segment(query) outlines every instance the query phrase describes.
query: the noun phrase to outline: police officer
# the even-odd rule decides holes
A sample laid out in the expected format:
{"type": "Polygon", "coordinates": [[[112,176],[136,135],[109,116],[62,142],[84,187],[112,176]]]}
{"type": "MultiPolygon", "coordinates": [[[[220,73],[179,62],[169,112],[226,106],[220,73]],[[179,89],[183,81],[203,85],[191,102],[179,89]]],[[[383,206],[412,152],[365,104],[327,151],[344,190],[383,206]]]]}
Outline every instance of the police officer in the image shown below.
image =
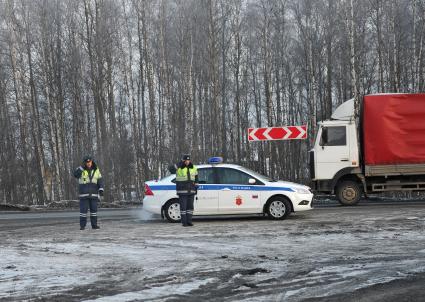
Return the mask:
{"type": "Polygon", "coordinates": [[[179,163],[178,168],[176,172],[176,190],[179,197],[181,217],[181,221],[183,226],[193,226],[192,222],[192,218],[194,206],[194,197],[197,192],[198,182],[198,172],[196,166],[193,165],[191,161],[190,155],[184,155],[181,162],[179,163]]]}
{"type": "Polygon", "coordinates": [[[103,196],[104,187],[103,184],[103,180],[99,169],[94,161],[93,156],[85,156],[82,165],[75,170],[74,175],[79,181],[80,214],[80,230],[84,230],[86,226],[87,222],[87,212],[90,207],[90,220],[92,229],[98,229],[100,228],[97,223],[97,203],[99,199],[99,196],[103,196]]]}

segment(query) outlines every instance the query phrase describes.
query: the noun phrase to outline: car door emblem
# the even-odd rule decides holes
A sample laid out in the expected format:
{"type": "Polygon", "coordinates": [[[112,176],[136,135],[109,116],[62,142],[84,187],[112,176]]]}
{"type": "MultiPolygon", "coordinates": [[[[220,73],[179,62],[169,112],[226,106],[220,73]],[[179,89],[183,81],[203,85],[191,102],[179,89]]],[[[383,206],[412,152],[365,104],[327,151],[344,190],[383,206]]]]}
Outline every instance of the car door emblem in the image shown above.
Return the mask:
{"type": "Polygon", "coordinates": [[[235,200],[236,205],[240,206],[241,205],[243,201],[241,196],[239,195],[238,195],[235,200]]]}

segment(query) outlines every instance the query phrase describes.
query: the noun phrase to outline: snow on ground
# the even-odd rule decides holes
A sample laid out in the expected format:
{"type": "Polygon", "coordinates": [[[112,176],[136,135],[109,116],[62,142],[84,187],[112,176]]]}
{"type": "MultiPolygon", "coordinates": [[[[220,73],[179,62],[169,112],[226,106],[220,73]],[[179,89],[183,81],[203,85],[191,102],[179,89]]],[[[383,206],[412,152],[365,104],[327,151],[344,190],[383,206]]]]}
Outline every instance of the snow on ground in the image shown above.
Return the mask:
{"type": "Polygon", "coordinates": [[[212,300],[253,301],[299,301],[310,298],[342,294],[377,284],[425,273],[425,204],[408,207],[386,206],[341,208],[324,208],[294,215],[285,221],[272,221],[257,217],[230,219],[197,219],[193,228],[183,228],[177,224],[171,224],[138,210],[124,220],[103,221],[99,231],[89,230],[79,231],[77,219],[59,223],[55,221],[36,226],[28,225],[4,232],[0,230],[0,301],[36,300],[41,299],[63,301],[156,301],[184,299],[188,301],[212,300]]]}

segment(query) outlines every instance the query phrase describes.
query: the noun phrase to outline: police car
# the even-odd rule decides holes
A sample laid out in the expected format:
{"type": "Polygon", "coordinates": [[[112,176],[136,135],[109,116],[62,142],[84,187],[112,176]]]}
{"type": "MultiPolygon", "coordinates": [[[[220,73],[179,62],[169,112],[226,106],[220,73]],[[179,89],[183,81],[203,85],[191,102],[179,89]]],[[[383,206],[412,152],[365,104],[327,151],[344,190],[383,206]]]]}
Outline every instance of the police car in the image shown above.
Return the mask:
{"type": "MultiPolygon", "coordinates": [[[[194,215],[262,214],[266,214],[272,219],[285,219],[293,212],[304,211],[312,209],[312,202],[313,196],[309,187],[299,184],[283,181],[276,181],[242,166],[231,164],[223,164],[221,158],[211,158],[208,164],[197,165],[199,184],[198,191],[194,203],[194,215]]],[[[143,207],[146,211],[164,216],[171,222],[180,222],[180,208],[175,183],[175,173],[157,181],[145,181],[145,196],[143,202],[143,207]]]]}

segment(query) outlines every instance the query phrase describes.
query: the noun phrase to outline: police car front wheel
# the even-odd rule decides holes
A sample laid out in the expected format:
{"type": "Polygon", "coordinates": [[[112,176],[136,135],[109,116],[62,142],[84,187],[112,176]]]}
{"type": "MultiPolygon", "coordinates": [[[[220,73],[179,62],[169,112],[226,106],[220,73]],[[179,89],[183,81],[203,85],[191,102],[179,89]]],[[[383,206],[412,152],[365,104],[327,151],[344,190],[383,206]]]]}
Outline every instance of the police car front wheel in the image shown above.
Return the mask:
{"type": "Polygon", "coordinates": [[[267,203],[266,208],[266,214],[267,212],[269,218],[277,220],[282,220],[289,216],[291,209],[290,202],[284,198],[281,197],[277,198],[277,197],[272,199],[267,203]]]}
{"type": "Polygon", "coordinates": [[[166,218],[167,218],[167,220],[174,223],[179,222],[181,218],[180,211],[180,205],[178,200],[174,199],[169,201],[165,204],[165,205],[163,210],[166,218]]]}

